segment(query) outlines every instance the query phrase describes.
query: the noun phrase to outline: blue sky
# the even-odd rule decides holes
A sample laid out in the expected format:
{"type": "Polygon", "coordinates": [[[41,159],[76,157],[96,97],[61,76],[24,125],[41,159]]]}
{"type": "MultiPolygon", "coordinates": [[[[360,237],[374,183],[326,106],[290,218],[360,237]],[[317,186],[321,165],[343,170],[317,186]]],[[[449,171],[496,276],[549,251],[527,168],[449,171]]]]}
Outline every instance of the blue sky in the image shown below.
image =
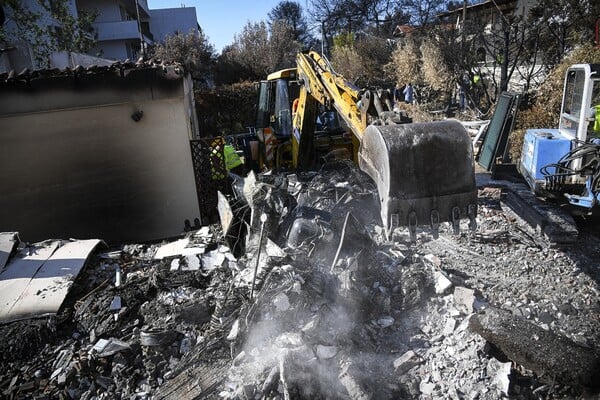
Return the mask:
{"type": "MultiPolygon", "coordinates": [[[[258,22],[262,20],[267,20],[268,14],[281,0],[148,0],[148,4],[150,9],[182,7],[182,4],[188,7],[195,7],[198,21],[202,29],[209,39],[209,41],[215,48],[217,52],[221,51],[223,47],[232,43],[235,34],[239,34],[248,22],[258,22]]],[[[300,4],[305,3],[301,0],[300,4]]]]}

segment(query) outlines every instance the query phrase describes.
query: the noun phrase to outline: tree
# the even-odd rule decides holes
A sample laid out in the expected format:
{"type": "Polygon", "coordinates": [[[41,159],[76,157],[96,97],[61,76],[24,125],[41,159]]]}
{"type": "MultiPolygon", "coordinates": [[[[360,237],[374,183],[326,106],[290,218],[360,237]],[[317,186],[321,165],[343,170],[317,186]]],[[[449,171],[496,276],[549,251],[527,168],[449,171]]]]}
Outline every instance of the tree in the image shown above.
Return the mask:
{"type": "Polygon", "coordinates": [[[409,24],[416,26],[424,26],[429,24],[435,20],[438,14],[439,14],[446,9],[446,0],[399,0],[399,6],[404,12],[410,16],[409,24]]]}
{"type": "Polygon", "coordinates": [[[595,24],[600,15],[600,5],[599,1],[549,0],[540,3],[531,9],[528,24],[530,28],[535,29],[539,32],[539,37],[537,38],[544,62],[551,66],[559,64],[566,54],[580,44],[592,43],[593,39],[595,24]]]}
{"type": "Polygon", "coordinates": [[[386,65],[386,69],[389,75],[394,78],[395,82],[401,85],[404,85],[410,82],[417,85],[422,84],[424,80],[422,69],[419,67],[421,63],[421,56],[418,43],[414,40],[406,40],[406,41],[399,43],[392,54],[390,63],[386,65]]]}
{"type": "Polygon", "coordinates": [[[0,41],[7,41],[11,39],[28,43],[33,54],[36,63],[40,66],[49,66],[50,55],[54,52],[59,51],[80,52],[85,53],[95,46],[96,39],[93,33],[92,25],[97,16],[97,12],[80,11],[77,15],[70,9],[68,0],[37,0],[32,9],[24,5],[18,0],[3,0],[2,5],[6,13],[7,22],[0,27],[0,41]]]}
{"type": "Polygon", "coordinates": [[[269,25],[272,31],[275,23],[285,23],[290,29],[295,40],[307,47],[309,46],[313,39],[308,30],[308,25],[301,6],[297,2],[285,0],[281,2],[268,13],[269,25]]]}
{"type": "Polygon", "coordinates": [[[365,87],[382,87],[393,86],[393,83],[386,74],[383,67],[388,63],[392,52],[392,47],[388,44],[386,40],[375,36],[366,34],[355,39],[354,35],[348,34],[346,35],[339,35],[334,38],[334,46],[332,52],[331,60],[337,71],[350,81],[358,86],[365,87]]]}
{"type": "Polygon", "coordinates": [[[226,64],[228,68],[237,67],[242,75],[238,76],[238,80],[248,79],[257,80],[263,79],[271,72],[284,68],[289,68],[295,65],[295,57],[301,48],[301,44],[294,39],[293,33],[286,23],[279,21],[275,21],[269,30],[265,21],[257,23],[248,22],[241,34],[234,36],[234,43],[223,50],[220,61],[226,64]]]}
{"type": "Polygon", "coordinates": [[[155,45],[153,49],[153,55],[162,60],[173,62],[177,62],[183,65],[193,74],[195,78],[202,78],[206,79],[210,73],[212,65],[214,64],[215,53],[214,48],[208,41],[208,39],[201,29],[191,29],[187,34],[179,33],[172,35],[168,35],[163,42],[155,45]]]}

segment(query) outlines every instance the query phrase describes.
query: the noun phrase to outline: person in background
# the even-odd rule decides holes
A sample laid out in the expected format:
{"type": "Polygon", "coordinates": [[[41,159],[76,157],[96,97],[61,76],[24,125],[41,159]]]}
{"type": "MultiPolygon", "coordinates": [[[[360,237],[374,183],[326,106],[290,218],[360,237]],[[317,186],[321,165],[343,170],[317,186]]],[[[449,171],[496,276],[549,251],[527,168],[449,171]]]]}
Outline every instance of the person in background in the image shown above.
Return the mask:
{"type": "Polygon", "coordinates": [[[411,83],[409,82],[406,86],[403,91],[404,97],[404,101],[409,104],[411,104],[413,101],[413,89],[411,83]]]}
{"type": "Polygon", "coordinates": [[[400,103],[403,99],[402,88],[401,88],[399,83],[397,83],[393,91],[394,101],[395,105],[396,104],[400,103]]]}
{"type": "Polygon", "coordinates": [[[457,83],[457,88],[459,100],[459,108],[460,112],[464,112],[466,107],[466,101],[464,89],[462,85],[463,84],[457,83]]]}

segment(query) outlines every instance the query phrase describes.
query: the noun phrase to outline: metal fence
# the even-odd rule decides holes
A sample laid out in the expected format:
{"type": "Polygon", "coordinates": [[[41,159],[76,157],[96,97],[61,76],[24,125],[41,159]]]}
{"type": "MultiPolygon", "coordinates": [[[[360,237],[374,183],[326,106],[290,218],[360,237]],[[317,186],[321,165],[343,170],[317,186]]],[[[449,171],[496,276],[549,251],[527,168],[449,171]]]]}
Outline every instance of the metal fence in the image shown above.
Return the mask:
{"type": "Polygon", "coordinates": [[[223,137],[214,137],[195,140],[190,141],[199,206],[203,226],[213,223],[218,222],[217,200],[217,191],[227,194],[231,192],[231,186],[228,179],[228,172],[226,168],[224,152],[225,140],[223,137]]]}

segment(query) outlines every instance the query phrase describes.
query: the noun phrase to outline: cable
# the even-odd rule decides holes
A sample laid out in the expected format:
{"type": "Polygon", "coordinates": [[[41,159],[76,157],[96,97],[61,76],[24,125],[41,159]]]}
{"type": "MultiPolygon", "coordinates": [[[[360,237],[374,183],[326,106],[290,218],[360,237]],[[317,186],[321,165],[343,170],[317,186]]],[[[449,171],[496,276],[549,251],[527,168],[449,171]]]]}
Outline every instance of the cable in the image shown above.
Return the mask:
{"type": "Polygon", "coordinates": [[[558,162],[549,164],[541,168],[540,171],[544,176],[549,190],[557,191],[561,191],[567,178],[573,176],[589,176],[591,180],[590,190],[595,197],[600,190],[600,144],[575,140],[576,147],[568,153],[561,157],[558,162]],[[580,168],[573,168],[572,166],[576,160],[582,160],[580,168]],[[551,173],[551,168],[555,169],[551,173]]]}

